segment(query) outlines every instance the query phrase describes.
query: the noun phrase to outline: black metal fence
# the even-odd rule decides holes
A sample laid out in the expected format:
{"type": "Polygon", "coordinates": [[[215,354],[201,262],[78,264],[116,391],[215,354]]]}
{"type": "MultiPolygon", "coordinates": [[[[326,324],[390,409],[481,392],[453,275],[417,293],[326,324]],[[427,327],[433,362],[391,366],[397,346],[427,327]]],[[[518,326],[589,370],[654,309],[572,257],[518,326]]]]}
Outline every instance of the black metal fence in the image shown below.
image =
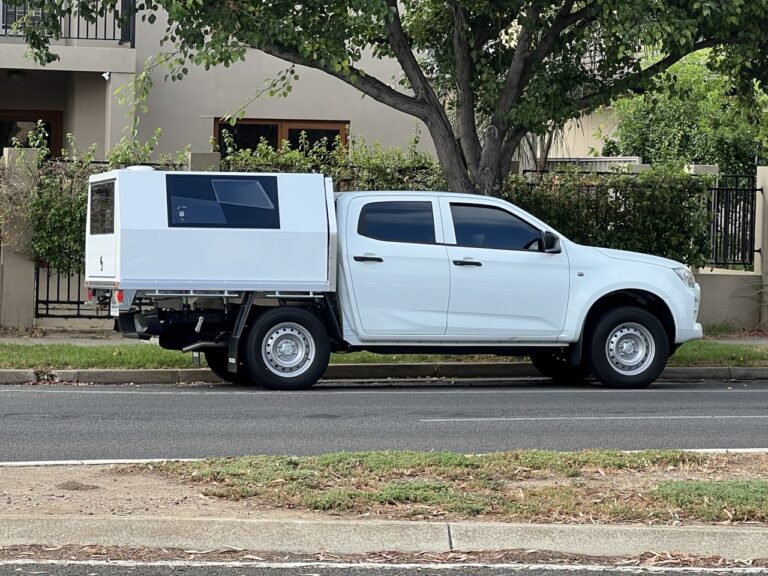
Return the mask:
{"type": "Polygon", "coordinates": [[[754,266],[755,247],[757,194],[763,191],[756,187],[755,175],[724,175],[719,177],[717,186],[711,189],[709,209],[712,216],[709,234],[711,251],[707,263],[716,267],[737,267],[746,269],[754,266]]]}
{"type": "Polygon", "coordinates": [[[105,311],[98,310],[93,306],[86,304],[87,292],[83,285],[83,277],[81,273],[62,272],[42,266],[37,266],[35,270],[35,317],[40,318],[107,318],[105,311]]]}
{"type": "MultiPolygon", "coordinates": [[[[60,39],[66,39],[115,41],[121,44],[130,44],[131,48],[135,47],[135,16],[132,10],[133,0],[121,0],[119,14],[108,11],[104,16],[96,16],[95,20],[91,21],[76,13],[66,15],[60,18],[60,39]],[[119,17],[123,13],[126,17],[119,17]]],[[[13,27],[15,22],[25,19],[34,22],[42,18],[43,12],[24,3],[12,6],[0,0],[0,36],[18,36],[22,34],[13,27]]]]}

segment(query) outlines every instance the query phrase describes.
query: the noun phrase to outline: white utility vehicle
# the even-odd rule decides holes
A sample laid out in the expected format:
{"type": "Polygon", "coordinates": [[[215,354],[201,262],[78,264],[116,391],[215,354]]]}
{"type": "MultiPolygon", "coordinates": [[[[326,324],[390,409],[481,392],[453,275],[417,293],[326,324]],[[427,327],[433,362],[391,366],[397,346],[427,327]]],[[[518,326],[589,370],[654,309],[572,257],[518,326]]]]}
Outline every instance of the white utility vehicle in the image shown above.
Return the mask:
{"type": "Polygon", "coordinates": [[[643,254],[577,245],[559,235],[548,225],[515,206],[495,198],[440,192],[351,192],[334,195],[331,180],[315,174],[269,174],[154,171],[150,169],[124,169],[91,176],[87,218],[86,283],[94,297],[109,305],[121,333],[146,340],[156,335],[162,348],[202,352],[212,370],[226,380],[281,389],[301,389],[312,385],[325,373],[331,351],[527,354],[544,375],[566,380],[592,376],[609,387],[645,387],[656,379],[679,344],[703,336],[697,317],[701,291],[689,269],[677,262],[643,254]]]}

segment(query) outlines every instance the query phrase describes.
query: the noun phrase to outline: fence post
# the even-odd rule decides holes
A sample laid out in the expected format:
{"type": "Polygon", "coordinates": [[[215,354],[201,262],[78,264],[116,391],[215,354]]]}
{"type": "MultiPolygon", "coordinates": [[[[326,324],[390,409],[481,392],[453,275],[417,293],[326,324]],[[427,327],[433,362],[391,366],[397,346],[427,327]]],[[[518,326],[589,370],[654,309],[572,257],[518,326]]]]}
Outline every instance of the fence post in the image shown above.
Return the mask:
{"type": "Polygon", "coordinates": [[[221,156],[219,152],[187,152],[187,161],[186,170],[191,171],[220,171],[220,166],[221,156]]]}
{"type": "MultiPolygon", "coordinates": [[[[3,228],[4,235],[12,239],[11,244],[3,243],[0,247],[0,327],[32,328],[34,324],[35,279],[35,264],[13,246],[23,246],[29,236],[23,222],[16,217],[6,222],[3,228]]],[[[32,186],[37,175],[38,167],[37,150],[5,148],[2,153],[7,178],[23,186],[32,186]]]]}
{"type": "Polygon", "coordinates": [[[762,189],[762,194],[757,194],[756,209],[756,242],[760,250],[757,254],[755,260],[755,271],[760,272],[762,280],[761,284],[760,301],[760,326],[765,326],[768,322],[768,294],[765,292],[768,288],[768,202],[765,201],[765,194],[768,193],[768,167],[764,166],[757,167],[756,186],[758,189],[762,189]]]}

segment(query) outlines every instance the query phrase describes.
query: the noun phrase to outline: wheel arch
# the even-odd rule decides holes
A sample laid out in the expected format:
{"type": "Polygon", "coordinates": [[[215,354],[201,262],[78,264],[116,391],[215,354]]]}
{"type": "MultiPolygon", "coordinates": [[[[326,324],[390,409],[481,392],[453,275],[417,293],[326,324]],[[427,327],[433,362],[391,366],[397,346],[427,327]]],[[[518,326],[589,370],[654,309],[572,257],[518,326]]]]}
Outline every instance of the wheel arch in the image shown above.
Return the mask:
{"type": "Polygon", "coordinates": [[[667,336],[670,348],[672,348],[675,338],[676,328],[673,313],[663,298],[649,291],[638,289],[620,289],[602,296],[593,303],[586,315],[582,328],[580,341],[583,341],[602,314],[606,311],[624,306],[634,306],[645,310],[653,314],[661,323],[667,336]]]}

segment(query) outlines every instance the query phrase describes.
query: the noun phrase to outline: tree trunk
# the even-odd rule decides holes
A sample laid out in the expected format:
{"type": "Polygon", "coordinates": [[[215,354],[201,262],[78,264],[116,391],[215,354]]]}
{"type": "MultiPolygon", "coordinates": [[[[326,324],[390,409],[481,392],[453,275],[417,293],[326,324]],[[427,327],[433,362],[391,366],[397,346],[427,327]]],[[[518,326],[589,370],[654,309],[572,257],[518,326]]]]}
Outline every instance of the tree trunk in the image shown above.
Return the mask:
{"type": "Polygon", "coordinates": [[[483,141],[482,152],[477,177],[476,187],[479,193],[487,196],[500,197],[502,185],[504,177],[502,173],[502,143],[499,137],[499,129],[495,126],[491,124],[486,131],[483,141]]]}
{"type": "Polygon", "coordinates": [[[451,191],[463,193],[481,193],[470,177],[465,159],[460,146],[455,137],[450,125],[437,119],[427,119],[427,127],[432,138],[443,174],[451,191]]]}

